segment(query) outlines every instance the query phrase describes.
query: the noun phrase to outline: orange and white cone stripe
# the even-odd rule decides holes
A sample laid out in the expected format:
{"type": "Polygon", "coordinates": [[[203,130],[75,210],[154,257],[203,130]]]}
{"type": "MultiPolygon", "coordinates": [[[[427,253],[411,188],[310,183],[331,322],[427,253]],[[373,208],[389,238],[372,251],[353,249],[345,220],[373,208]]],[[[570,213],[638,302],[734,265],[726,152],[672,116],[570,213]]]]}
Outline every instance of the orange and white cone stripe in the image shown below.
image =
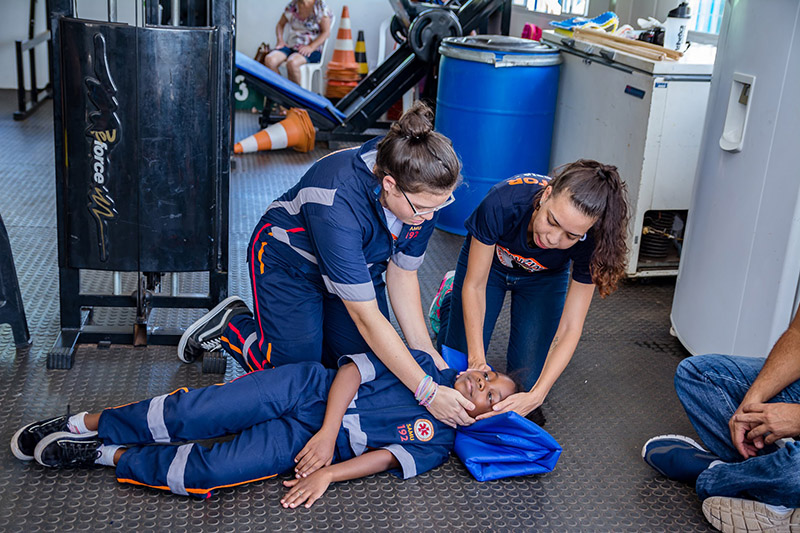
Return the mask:
{"type": "Polygon", "coordinates": [[[351,24],[348,6],[343,6],[341,19],[338,31],[333,54],[331,59],[328,64],[329,68],[337,69],[352,69],[357,72],[358,65],[355,59],[355,49],[352,37],[351,24]]]}
{"type": "Polygon", "coordinates": [[[250,153],[263,150],[276,150],[291,147],[298,151],[305,152],[313,150],[315,141],[315,129],[306,110],[297,108],[290,108],[287,113],[287,118],[277,124],[273,124],[237,143],[234,147],[234,152],[238,154],[243,153],[250,153]]]}

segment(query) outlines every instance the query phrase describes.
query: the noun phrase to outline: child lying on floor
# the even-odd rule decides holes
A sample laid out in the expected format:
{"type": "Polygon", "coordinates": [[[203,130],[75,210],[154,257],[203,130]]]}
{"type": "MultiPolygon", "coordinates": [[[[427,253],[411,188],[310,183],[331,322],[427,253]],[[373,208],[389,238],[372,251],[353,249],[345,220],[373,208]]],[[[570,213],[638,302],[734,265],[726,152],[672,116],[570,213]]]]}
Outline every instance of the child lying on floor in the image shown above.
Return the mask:
{"type": "Polygon", "coordinates": [[[283,482],[290,489],[281,500],[283,507],[311,506],[333,482],[353,479],[388,470],[405,479],[431,469],[445,462],[454,444],[455,430],[432,417],[424,406],[431,402],[439,385],[453,387],[473,403],[472,418],[491,410],[492,405],[518,391],[513,379],[497,372],[438,370],[427,353],[410,350],[427,375],[413,395],[372,353],[343,356],[338,372],[316,363],[301,363],[250,373],[230,382],[193,390],[183,388],[165,395],[92,414],[67,415],[30,424],[17,431],[10,442],[13,454],[21,460],[33,460],[47,467],[115,466],[118,481],[206,498],[216,489],[270,478],[294,467],[295,478],[283,482]],[[207,448],[190,442],[235,434],[235,438],[207,448]],[[176,442],[187,443],[176,446],[147,446],[176,442]]]}

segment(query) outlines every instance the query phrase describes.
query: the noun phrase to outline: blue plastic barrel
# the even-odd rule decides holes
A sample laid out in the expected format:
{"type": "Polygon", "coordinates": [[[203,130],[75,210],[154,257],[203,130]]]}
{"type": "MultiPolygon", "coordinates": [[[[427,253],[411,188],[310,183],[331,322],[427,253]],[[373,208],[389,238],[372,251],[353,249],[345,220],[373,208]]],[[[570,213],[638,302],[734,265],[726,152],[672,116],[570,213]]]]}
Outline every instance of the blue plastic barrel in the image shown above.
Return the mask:
{"type": "Polygon", "coordinates": [[[480,35],[444,39],[440,49],[441,54],[436,115],[436,130],[450,138],[463,163],[464,184],[455,191],[456,202],[441,211],[436,227],[452,233],[465,235],[464,222],[494,184],[517,174],[530,172],[544,174],[548,173],[561,56],[559,51],[548,44],[508,36],[480,35]]]}

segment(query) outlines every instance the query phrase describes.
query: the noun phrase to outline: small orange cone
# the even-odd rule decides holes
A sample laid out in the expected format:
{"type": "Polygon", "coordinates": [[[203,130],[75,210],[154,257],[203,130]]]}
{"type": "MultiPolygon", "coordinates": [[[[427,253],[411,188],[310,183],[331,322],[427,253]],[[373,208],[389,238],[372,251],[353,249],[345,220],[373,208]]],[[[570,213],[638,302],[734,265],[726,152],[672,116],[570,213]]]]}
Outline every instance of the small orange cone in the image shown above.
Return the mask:
{"type": "Polygon", "coordinates": [[[366,54],[366,49],[364,37],[364,31],[360,29],[355,48],[355,57],[359,67],[358,73],[362,79],[367,76],[369,72],[366,54]]]}
{"type": "Polygon", "coordinates": [[[237,143],[234,148],[234,153],[249,153],[264,150],[276,150],[291,147],[300,152],[306,152],[313,150],[315,142],[315,130],[306,109],[292,108],[287,111],[287,118],[277,124],[273,124],[255,134],[248,137],[237,143]]]}

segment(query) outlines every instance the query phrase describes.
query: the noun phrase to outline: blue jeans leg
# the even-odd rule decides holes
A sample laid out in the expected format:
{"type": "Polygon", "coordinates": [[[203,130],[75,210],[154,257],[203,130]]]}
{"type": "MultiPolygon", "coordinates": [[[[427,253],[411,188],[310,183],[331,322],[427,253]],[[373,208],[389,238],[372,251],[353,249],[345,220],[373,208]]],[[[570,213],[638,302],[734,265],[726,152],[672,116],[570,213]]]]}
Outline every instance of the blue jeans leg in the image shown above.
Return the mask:
{"type": "MultiPolygon", "coordinates": [[[[486,308],[483,331],[484,349],[488,350],[489,342],[502,307],[506,292],[510,291],[512,296],[510,333],[507,354],[507,372],[519,371],[523,373],[522,382],[529,389],[538,379],[563,311],[569,280],[569,270],[555,273],[526,274],[518,275],[506,273],[492,266],[487,280],[486,293],[486,308]]],[[[463,352],[467,351],[465,327],[463,317],[462,289],[467,267],[469,243],[465,242],[460,254],[449,299],[443,300],[443,307],[450,305],[448,318],[442,321],[439,336],[447,346],[463,352]]]]}
{"type": "Polygon", "coordinates": [[[706,470],[698,477],[696,488],[699,498],[704,499],[711,496],[745,497],[765,503],[795,508],[800,507],[800,442],[788,442],[784,448],[736,463],[722,464],[706,470]]]}
{"type": "Polygon", "coordinates": [[[509,289],[512,296],[510,315],[511,319],[509,341],[507,353],[507,372],[521,372],[520,377],[526,389],[530,391],[540,375],[562,314],[569,282],[569,270],[554,274],[539,274],[524,276],[507,276],[509,289]]]}
{"type": "MultiPolygon", "coordinates": [[[[781,449],[770,447],[754,458],[743,460],[731,443],[728,422],[763,366],[763,359],[720,355],[706,355],[688,358],[681,362],[676,371],[675,380],[676,391],[690,420],[703,442],[711,451],[729,464],[717,466],[702,473],[698,479],[696,487],[699,496],[704,499],[710,496],[746,496],[767,503],[796,507],[800,505],[800,449],[797,444],[791,443],[781,449]]],[[[800,383],[796,382],[779,393],[770,401],[800,403],[800,383]]]]}
{"type": "MultiPolygon", "coordinates": [[[[467,354],[467,348],[465,328],[463,317],[463,307],[462,292],[464,280],[466,275],[469,250],[469,241],[465,240],[460,253],[451,292],[442,302],[442,310],[446,311],[445,307],[450,306],[446,318],[443,316],[438,336],[440,352],[442,344],[467,354]]],[[[493,268],[487,281],[486,294],[486,306],[483,331],[484,350],[488,351],[489,342],[505,298],[506,286],[504,276],[497,274],[493,268]]]]}

